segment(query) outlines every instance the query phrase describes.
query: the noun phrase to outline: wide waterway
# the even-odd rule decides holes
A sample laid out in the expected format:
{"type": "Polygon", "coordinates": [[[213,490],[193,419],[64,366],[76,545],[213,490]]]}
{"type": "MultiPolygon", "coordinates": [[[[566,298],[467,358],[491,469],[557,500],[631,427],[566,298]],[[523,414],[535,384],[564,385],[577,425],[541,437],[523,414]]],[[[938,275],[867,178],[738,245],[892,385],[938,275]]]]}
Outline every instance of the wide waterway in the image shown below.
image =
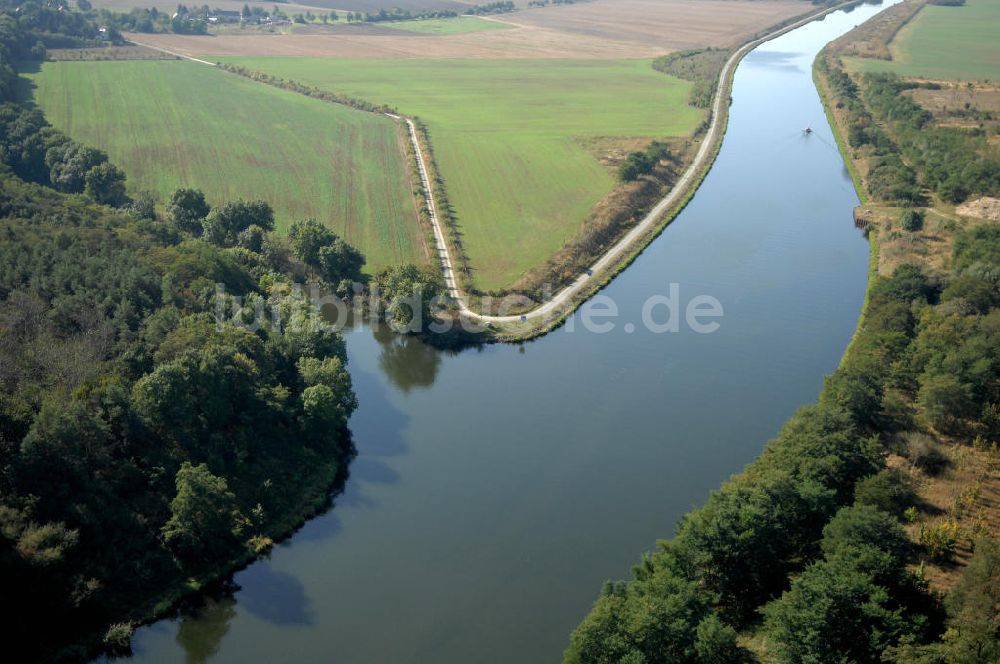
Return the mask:
{"type": "MultiPolygon", "coordinates": [[[[676,521],[725,479],[751,461],[794,409],[815,399],[825,375],[835,368],[856,325],[866,285],[868,245],[852,224],[852,209],[858,202],[812,82],[811,63],[822,46],[891,3],[836,12],[759,47],[747,56],[736,71],[729,127],[719,157],[692,202],[640,258],[602,292],[619,307],[612,332],[586,332],[579,312],[566,327],[525,346],[497,346],[446,355],[413,340],[362,327],[347,332],[351,369],[360,406],[350,423],[359,452],[336,506],[234,578],[240,590],[190,613],[140,629],[134,641],[135,659],[144,662],[329,662],[337,664],[522,664],[558,662],[572,629],[589,609],[605,579],[626,577],[641,553],[672,533],[676,521]],[[653,333],[641,322],[642,305],[652,296],[669,294],[676,283],[682,307],[697,294],[715,297],[725,310],[717,332],[701,335],[682,323],[679,332],[653,333]]],[[[653,316],[662,322],[667,309],[658,307],[653,316]]]]}

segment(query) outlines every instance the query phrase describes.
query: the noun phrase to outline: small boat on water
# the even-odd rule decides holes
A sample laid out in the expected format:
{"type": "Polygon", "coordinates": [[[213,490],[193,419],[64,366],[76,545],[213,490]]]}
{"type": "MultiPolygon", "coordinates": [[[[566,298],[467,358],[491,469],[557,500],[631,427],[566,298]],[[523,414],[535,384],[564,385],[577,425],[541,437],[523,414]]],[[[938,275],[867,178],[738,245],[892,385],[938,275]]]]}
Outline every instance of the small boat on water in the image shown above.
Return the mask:
{"type": "Polygon", "coordinates": [[[812,133],[814,131],[810,128],[812,127],[806,127],[803,129],[803,133],[807,135],[812,133]]]}

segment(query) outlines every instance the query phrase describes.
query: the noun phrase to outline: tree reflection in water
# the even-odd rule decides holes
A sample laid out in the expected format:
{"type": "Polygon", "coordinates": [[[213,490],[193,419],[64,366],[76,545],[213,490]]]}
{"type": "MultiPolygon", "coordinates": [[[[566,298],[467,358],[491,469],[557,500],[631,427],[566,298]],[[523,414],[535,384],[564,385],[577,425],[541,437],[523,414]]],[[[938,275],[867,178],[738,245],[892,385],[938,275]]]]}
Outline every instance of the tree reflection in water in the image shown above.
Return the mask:
{"type": "Polygon", "coordinates": [[[392,383],[405,393],[415,388],[427,388],[433,385],[439,369],[442,351],[428,345],[415,336],[396,334],[388,326],[380,325],[372,328],[373,335],[382,348],[379,358],[379,366],[392,383]]]}
{"type": "Polygon", "coordinates": [[[182,615],[175,638],[184,651],[186,664],[202,664],[206,662],[218,652],[222,640],[229,631],[231,621],[236,615],[236,603],[231,593],[227,593],[219,597],[206,597],[202,606],[182,615]]]}

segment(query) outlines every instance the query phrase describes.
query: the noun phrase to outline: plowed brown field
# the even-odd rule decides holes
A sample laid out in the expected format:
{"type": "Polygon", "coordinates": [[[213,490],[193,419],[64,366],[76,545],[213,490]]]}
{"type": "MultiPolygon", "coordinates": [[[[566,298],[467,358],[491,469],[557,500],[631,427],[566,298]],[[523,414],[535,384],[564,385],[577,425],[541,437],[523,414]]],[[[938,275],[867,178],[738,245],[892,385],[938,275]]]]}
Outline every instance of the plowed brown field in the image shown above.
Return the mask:
{"type": "Polygon", "coordinates": [[[164,34],[135,36],[141,41],[192,56],[237,56],[241,55],[358,58],[649,58],[675,50],[697,46],[730,46],[745,41],[749,36],[793,16],[807,12],[813,5],[799,0],[596,0],[584,4],[520,11],[493,19],[514,25],[514,29],[451,35],[425,35],[383,28],[372,30],[370,26],[339,26],[325,30],[317,26],[306,34],[263,34],[259,33],[195,36],[164,34]]]}

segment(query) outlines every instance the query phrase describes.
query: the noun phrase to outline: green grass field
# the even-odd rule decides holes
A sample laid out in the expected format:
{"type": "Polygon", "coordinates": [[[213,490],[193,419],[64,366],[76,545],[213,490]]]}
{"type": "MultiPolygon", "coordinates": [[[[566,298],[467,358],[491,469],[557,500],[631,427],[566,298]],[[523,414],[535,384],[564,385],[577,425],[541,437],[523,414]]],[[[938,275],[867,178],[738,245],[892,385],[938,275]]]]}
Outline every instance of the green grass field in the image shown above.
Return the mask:
{"type": "Polygon", "coordinates": [[[274,206],[279,227],[301,218],[314,217],[328,224],[367,255],[369,270],[400,262],[426,262],[407,170],[395,124],[391,120],[276,89],[194,63],[171,61],[119,62],[46,62],[38,73],[26,73],[34,84],[34,97],[52,124],[77,140],[104,149],[127,173],[131,190],[150,189],[160,193],[161,203],[178,186],[195,186],[204,190],[212,203],[217,203],[238,197],[266,199],[274,206]]]}
{"type": "Polygon", "coordinates": [[[513,26],[496,21],[492,21],[470,16],[460,16],[454,18],[385,22],[380,25],[406,31],[430,34],[445,35],[508,29],[513,26]]]}
{"type": "Polygon", "coordinates": [[[856,58],[847,58],[847,66],[864,71],[891,71],[904,76],[915,76],[940,79],[977,80],[986,79],[1000,81],[1000,4],[997,0],[967,0],[965,5],[956,7],[928,5],[924,7],[908,25],[904,26],[890,44],[893,61],[856,58]]]}
{"type": "Polygon", "coordinates": [[[341,60],[289,58],[225,58],[247,67],[397,107],[401,112],[422,118],[429,127],[436,157],[460,225],[476,285],[487,290],[512,285],[527,270],[544,262],[578,230],[592,206],[615,186],[613,174],[583,147],[580,140],[598,137],[665,137],[689,134],[704,119],[704,113],[685,104],[691,84],[653,71],[648,61],[470,60],[341,60]]]}

